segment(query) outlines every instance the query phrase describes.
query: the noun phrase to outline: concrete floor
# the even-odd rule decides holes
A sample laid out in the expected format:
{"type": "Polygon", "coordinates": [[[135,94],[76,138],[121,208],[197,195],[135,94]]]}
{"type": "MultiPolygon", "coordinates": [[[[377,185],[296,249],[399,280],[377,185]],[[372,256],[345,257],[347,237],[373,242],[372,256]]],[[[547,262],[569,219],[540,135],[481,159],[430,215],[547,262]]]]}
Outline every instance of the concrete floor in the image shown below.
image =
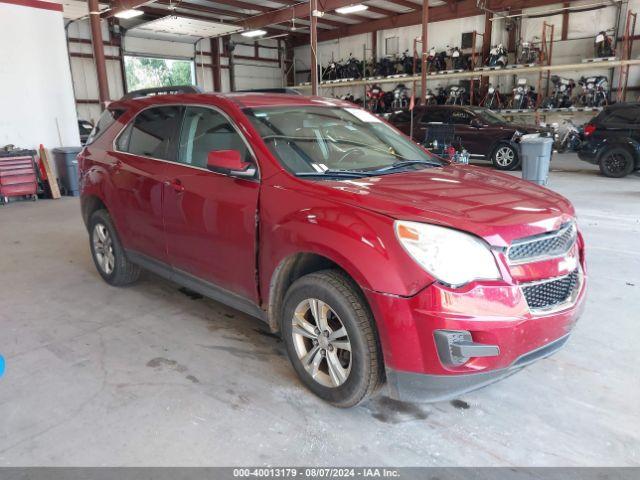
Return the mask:
{"type": "Polygon", "coordinates": [[[0,465],[111,466],[226,465],[348,465],[581,466],[640,465],[640,378],[637,358],[640,335],[640,176],[617,180],[600,177],[595,169],[571,156],[555,160],[550,187],[568,196],[575,204],[587,240],[591,283],[587,307],[566,349],[487,389],[462,396],[458,401],[426,405],[401,404],[382,397],[352,410],[338,410],[313,397],[297,381],[279,339],[267,333],[261,323],[212,301],[190,298],[173,285],[147,273],[136,286],[120,289],[107,286],[94,270],[76,199],[16,203],[0,208],[0,352],[7,360],[7,373],[0,381],[0,465]]]}

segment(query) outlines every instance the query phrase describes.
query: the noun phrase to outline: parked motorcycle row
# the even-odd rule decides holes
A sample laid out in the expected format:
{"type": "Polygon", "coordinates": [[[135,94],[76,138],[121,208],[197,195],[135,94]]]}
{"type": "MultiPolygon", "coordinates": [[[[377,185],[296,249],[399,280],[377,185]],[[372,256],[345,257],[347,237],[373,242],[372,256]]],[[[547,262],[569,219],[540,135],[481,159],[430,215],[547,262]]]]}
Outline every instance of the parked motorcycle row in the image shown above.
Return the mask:
{"type": "MultiPolygon", "coordinates": [[[[422,64],[419,57],[415,59],[408,49],[400,54],[382,57],[378,62],[372,59],[365,61],[355,58],[351,53],[346,60],[331,60],[324,68],[318,66],[319,77],[321,81],[333,81],[343,79],[355,79],[379,77],[387,77],[395,75],[411,75],[421,73],[422,64]]],[[[429,73],[441,72],[450,70],[459,71],[487,68],[505,68],[509,62],[509,56],[507,50],[503,44],[497,44],[491,48],[487,57],[479,60],[483,65],[474,67],[470,53],[464,53],[460,47],[447,45],[443,50],[432,46],[428,51],[427,60],[427,68],[429,73]]],[[[540,62],[543,55],[535,36],[532,41],[522,41],[515,56],[516,63],[520,65],[532,65],[540,62]]],[[[599,58],[606,58],[615,56],[612,37],[605,31],[601,31],[596,36],[594,42],[594,57],[599,58]]],[[[603,103],[597,104],[603,90],[597,84],[600,80],[596,76],[593,84],[597,91],[580,100],[598,106],[603,103]]],[[[570,87],[566,83],[565,88],[570,87]]]]}
{"type": "MultiPolygon", "coordinates": [[[[553,109],[579,107],[601,107],[608,104],[609,90],[607,77],[603,76],[581,77],[577,83],[572,79],[551,76],[552,93],[539,104],[541,109],[553,109]],[[580,86],[580,92],[574,95],[576,86],[580,86]]],[[[489,84],[484,96],[476,87],[474,91],[475,104],[494,110],[528,110],[537,108],[539,95],[534,86],[529,84],[527,78],[520,78],[509,95],[502,93],[497,85],[489,84]]],[[[385,91],[380,84],[371,84],[366,91],[366,108],[376,114],[408,109],[410,104],[411,90],[404,83],[399,83],[390,90],[385,91]]],[[[427,90],[426,105],[470,105],[469,81],[464,84],[456,84],[427,90]]],[[[363,99],[357,99],[350,93],[340,98],[359,104],[365,103],[363,99]]],[[[420,99],[415,99],[417,105],[420,99]]]]}

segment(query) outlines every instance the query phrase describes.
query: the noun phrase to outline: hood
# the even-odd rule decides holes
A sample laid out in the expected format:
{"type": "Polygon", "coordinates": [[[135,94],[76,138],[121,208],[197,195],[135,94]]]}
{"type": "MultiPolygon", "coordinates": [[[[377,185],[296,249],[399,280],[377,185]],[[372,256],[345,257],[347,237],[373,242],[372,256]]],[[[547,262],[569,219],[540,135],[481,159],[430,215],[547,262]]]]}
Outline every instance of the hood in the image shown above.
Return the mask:
{"type": "Polygon", "coordinates": [[[570,202],[562,196],[538,185],[483,167],[449,165],[417,171],[342,181],[316,181],[312,182],[324,197],[328,196],[336,201],[383,214],[392,218],[437,224],[473,233],[495,246],[507,246],[515,239],[555,230],[574,217],[574,209],[570,202]]]}

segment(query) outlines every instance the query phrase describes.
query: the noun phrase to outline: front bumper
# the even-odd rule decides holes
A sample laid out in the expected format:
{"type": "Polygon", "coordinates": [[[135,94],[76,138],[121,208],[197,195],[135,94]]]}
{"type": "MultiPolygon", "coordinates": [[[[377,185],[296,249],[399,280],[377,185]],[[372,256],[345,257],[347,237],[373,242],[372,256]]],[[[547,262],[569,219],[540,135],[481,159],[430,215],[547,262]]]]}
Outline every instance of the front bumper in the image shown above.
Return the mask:
{"type": "Polygon", "coordinates": [[[565,308],[548,313],[534,314],[530,310],[520,286],[495,283],[478,283],[456,290],[434,283],[416,295],[408,298],[369,292],[369,299],[380,333],[390,395],[396,399],[408,401],[440,401],[487,385],[512,374],[531,363],[554,353],[566,343],[570,332],[582,311],[586,286],[586,276],[584,274],[574,301],[565,308]],[[471,358],[461,365],[452,365],[444,362],[439,353],[435,337],[436,330],[470,331],[473,343],[496,346],[500,349],[497,355],[471,358]]]}
{"type": "Polygon", "coordinates": [[[562,337],[520,357],[510,366],[506,368],[476,373],[452,375],[434,375],[397,371],[390,368],[386,369],[387,385],[391,397],[400,400],[410,402],[434,402],[446,400],[454,397],[486,386],[516,373],[526,366],[538,360],[554,354],[566,344],[569,338],[569,334],[562,337]]]}

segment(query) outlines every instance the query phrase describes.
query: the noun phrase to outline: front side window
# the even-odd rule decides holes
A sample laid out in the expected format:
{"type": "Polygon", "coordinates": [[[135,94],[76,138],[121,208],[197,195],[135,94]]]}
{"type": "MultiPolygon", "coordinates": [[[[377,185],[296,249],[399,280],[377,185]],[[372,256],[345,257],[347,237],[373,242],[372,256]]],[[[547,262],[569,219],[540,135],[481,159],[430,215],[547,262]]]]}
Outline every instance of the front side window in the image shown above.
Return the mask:
{"type": "Polygon", "coordinates": [[[469,125],[472,117],[470,113],[464,110],[458,110],[456,109],[451,111],[451,123],[459,125],[469,125]]]}
{"type": "Polygon", "coordinates": [[[182,108],[178,106],[163,106],[146,109],[140,112],[129,127],[125,129],[118,139],[116,143],[119,150],[136,155],[166,160],[172,160],[175,146],[175,136],[179,126],[180,117],[182,108]]]}
{"type": "Polygon", "coordinates": [[[187,107],[184,118],[180,139],[178,155],[178,162],[187,165],[206,168],[207,164],[207,159],[209,152],[219,150],[235,150],[240,152],[242,158],[249,163],[253,160],[244,140],[224,115],[217,111],[209,108],[195,107],[187,107]]]}
{"type": "Polygon", "coordinates": [[[296,174],[301,175],[332,173],[372,174],[393,173],[399,166],[415,169],[442,164],[404,136],[369,112],[356,108],[346,108],[315,106],[294,106],[256,109],[247,109],[245,112],[271,151],[287,169],[296,174]]]}

